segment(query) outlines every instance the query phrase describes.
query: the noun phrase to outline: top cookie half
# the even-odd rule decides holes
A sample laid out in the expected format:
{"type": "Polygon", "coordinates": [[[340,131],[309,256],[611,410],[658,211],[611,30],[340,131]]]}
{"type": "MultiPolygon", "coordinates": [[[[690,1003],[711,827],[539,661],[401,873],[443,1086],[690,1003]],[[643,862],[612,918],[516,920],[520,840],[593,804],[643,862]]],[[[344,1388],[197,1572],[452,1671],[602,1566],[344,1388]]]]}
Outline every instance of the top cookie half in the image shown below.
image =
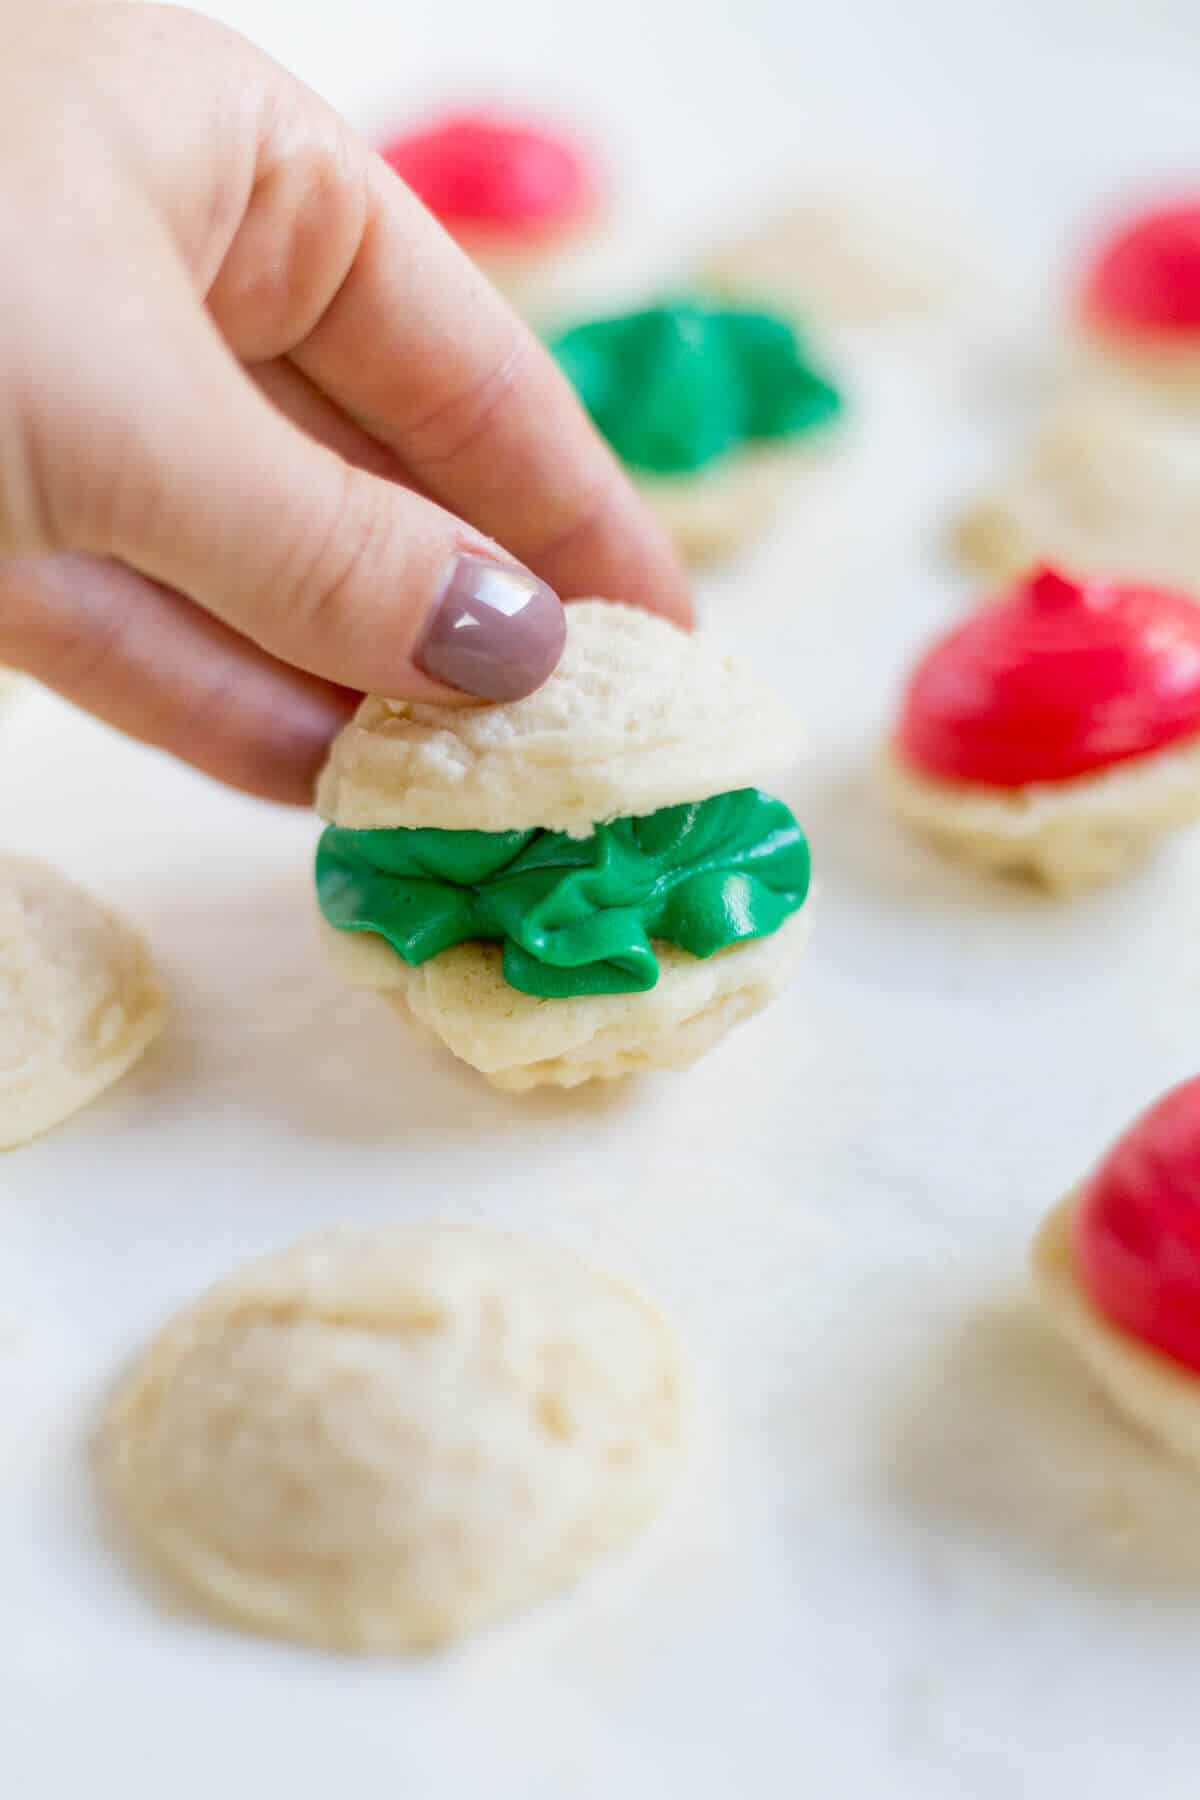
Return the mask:
{"type": "Polygon", "coordinates": [[[557,670],[539,691],[517,702],[458,708],[368,696],[335,742],[319,782],[316,802],[324,818],[349,829],[426,828],[496,832],[541,828],[583,838],[605,820],[646,814],[752,785],[793,761],[801,746],[799,726],[785,705],[733,658],[648,612],[599,600],[569,604],[566,648],[557,670]]]}

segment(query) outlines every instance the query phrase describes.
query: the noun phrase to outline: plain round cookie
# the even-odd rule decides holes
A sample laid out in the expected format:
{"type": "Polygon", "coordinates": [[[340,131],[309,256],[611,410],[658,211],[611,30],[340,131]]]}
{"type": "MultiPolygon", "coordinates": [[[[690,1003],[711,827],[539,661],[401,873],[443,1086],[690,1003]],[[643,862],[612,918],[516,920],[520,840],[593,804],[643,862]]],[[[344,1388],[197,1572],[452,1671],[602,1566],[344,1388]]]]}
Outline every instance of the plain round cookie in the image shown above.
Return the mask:
{"type": "Polygon", "coordinates": [[[569,604],[567,642],[559,667],[540,690],[520,701],[490,706],[454,708],[368,696],[335,741],[318,785],[317,804],[324,817],[349,829],[422,828],[495,832],[541,828],[584,838],[601,822],[702,799],[750,785],[793,760],[803,741],[791,711],[735,658],[721,654],[700,634],[691,635],[644,611],[596,599],[569,604]]]}
{"type": "Polygon", "coordinates": [[[684,1431],[682,1382],[675,1341],[647,1300],[563,1248],[462,1224],[319,1233],[232,1276],[171,1322],[145,1353],[110,1407],[102,1455],[113,1497],[143,1552],[191,1598],[216,1616],[270,1634],[363,1653],[413,1651],[440,1646],[572,1582],[599,1557],[634,1538],[657,1510],[676,1472],[684,1431]]]}
{"type": "Polygon", "coordinates": [[[707,259],[699,275],[703,286],[724,297],[772,306],[806,322],[814,319],[830,325],[872,324],[939,313],[974,285],[967,260],[948,241],[954,226],[940,225],[909,198],[845,187],[796,195],[774,207],[707,259]]]}
{"type": "Polygon", "coordinates": [[[1073,395],[1049,416],[1013,473],[994,491],[973,502],[958,520],[954,534],[957,551],[969,567],[998,582],[1007,582],[1041,560],[1059,563],[1078,572],[1200,592],[1200,434],[1186,416],[1149,403],[1139,403],[1102,386],[1073,395]]]}
{"type": "Polygon", "coordinates": [[[882,757],[882,779],[893,810],[911,829],[947,853],[997,873],[1029,876],[1061,896],[1104,884],[1144,861],[1162,835],[1200,819],[1200,740],[1123,761],[1098,774],[1007,789],[944,780],[923,773],[889,747],[882,757]]]}
{"type": "Polygon", "coordinates": [[[1117,1408],[1131,1421],[1176,1456],[1200,1469],[1200,1377],[1110,1324],[1095,1307],[1076,1273],[1072,1236],[1076,1196],[1071,1194],[1048,1215],[1034,1240],[1032,1268],[1036,1290],[1049,1318],[1117,1408]]]}
{"type": "Polygon", "coordinates": [[[47,866],[11,856],[0,856],[0,1149],[23,1143],[72,1115],[117,1080],[132,1066],[159,1032],[166,1017],[165,995],[142,938],[118,917],[47,866]]]}
{"type": "Polygon", "coordinates": [[[322,923],[322,935],[335,967],[350,984],[371,989],[500,1089],[524,1092],[539,1086],[575,1087],[593,1079],[611,1079],[657,1069],[684,1070],[740,1023],[764,1008],[791,979],[808,935],[812,900],[771,936],[731,946],[701,960],[669,943],[654,942],[661,973],[655,987],[645,992],[571,997],[548,1002],[511,987],[504,979],[499,945],[466,942],[410,968],[377,935],[341,932],[322,923]]]}

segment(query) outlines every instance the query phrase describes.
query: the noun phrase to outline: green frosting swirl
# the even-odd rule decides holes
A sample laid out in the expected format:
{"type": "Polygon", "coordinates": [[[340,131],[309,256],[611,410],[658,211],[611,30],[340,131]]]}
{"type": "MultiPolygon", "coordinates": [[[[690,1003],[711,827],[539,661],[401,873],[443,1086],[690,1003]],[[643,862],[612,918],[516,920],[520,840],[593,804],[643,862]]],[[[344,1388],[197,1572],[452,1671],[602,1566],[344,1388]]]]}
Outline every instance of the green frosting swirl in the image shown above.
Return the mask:
{"type": "Polygon", "coordinates": [[[786,805],[754,789],[746,789],[600,826],[584,841],[543,830],[504,832],[325,829],[317,851],[316,880],[320,911],[335,929],[379,934],[409,965],[419,965],[455,944],[475,939],[503,944],[503,976],[517,990],[547,998],[650,990],[660,973],[651,939],[664,939],[703,959],[734,943],[771,934],[805,901],[811,873],[807,842],[786,805]]]}
{"type": "Polygon", "coordinates": [[[842,409],[841,395],[807,360],[793,327],[784,320],[768,314],[687,301],[578,324],[551,341],[550,348],[577,391],[596,425],[626,465],[654,473],[691,472],[744,443],[793,438],[833,421],[842,409]]]}

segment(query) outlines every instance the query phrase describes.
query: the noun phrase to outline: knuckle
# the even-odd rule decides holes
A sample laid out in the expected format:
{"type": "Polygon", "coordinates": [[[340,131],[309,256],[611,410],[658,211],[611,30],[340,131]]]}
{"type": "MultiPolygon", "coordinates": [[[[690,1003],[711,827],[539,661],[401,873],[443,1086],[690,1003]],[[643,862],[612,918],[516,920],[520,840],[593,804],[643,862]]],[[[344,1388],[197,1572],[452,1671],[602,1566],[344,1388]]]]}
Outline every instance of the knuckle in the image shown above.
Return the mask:
{"type": "Polygon", "coordinates": [[[536,347],[533,338],[514,322],[513,328],[483,367],[455,387],[428,412],[407,425],[404,434],[407,455],[423,470],[434,470],[461,459],[477,447],[488,434],[494,431],[505,409],[520,399],[536,347]]]}
{"type": "Polygon", "coordinates": [[[389,539],[390,527],[386,492],[348,465],[340,465],[340,483],[323,517],[306,527],[276,590],[293,626],[299,624],[318,652],[336,643],[341,647],[358,634],[357,619],[363,596],[373,591],[389,539]]]}
{"type": "Polygon", "coordinates": [[[627,501],[625,478],[613,467],[592,473],[564,493],[544,521],[538,541],[529,552],[540,563],[570,552],[579,543],[602,534],[608,521],[620,513],[627,501]]]}
{"type": "Polygon", "coordinates": [[[211,308],[243,360],[256,362],[289,353],[310,337],[339,294],[362,246],[370,216],[369,166],[365,151],[333,112],[306,99],[301,107],[290,93],[281,98],[264,127],[253,188],[210,295],[211,308]]]}

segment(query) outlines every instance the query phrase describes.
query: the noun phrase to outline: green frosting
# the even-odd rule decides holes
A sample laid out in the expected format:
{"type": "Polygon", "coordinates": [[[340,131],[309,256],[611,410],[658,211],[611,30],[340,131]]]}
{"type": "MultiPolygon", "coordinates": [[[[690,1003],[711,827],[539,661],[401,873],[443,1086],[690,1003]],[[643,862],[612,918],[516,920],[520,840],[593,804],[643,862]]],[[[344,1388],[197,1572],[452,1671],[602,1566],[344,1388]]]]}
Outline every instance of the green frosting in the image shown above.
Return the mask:
{"type": "Polygon", "coordinates": [[[809,364],[792,325],[773,315],[688,301],[579,324],[553,339],[550,346],[600,431],[626,464],[651,473],[692,472],[741,444],[791,438],[831,422],[843,408],[839,392],[809,364]]]}
{"type": "Polygon", "coordinates": [[[411,966],[469,939],[501,943],[506,982],[523,992],[547,998],[653,989],[660,972],[651,939],[665,939],[702,959],[731,944],[773,933],[802,905],[809,887],[810,861],[806,840],[786,805],[752,788],[638,817],[617,819],[582,840],[543,830],[504,832],[325,829],[317,851],[316,880],[320,910],[332,927],[380,935],[411,966]]]}

